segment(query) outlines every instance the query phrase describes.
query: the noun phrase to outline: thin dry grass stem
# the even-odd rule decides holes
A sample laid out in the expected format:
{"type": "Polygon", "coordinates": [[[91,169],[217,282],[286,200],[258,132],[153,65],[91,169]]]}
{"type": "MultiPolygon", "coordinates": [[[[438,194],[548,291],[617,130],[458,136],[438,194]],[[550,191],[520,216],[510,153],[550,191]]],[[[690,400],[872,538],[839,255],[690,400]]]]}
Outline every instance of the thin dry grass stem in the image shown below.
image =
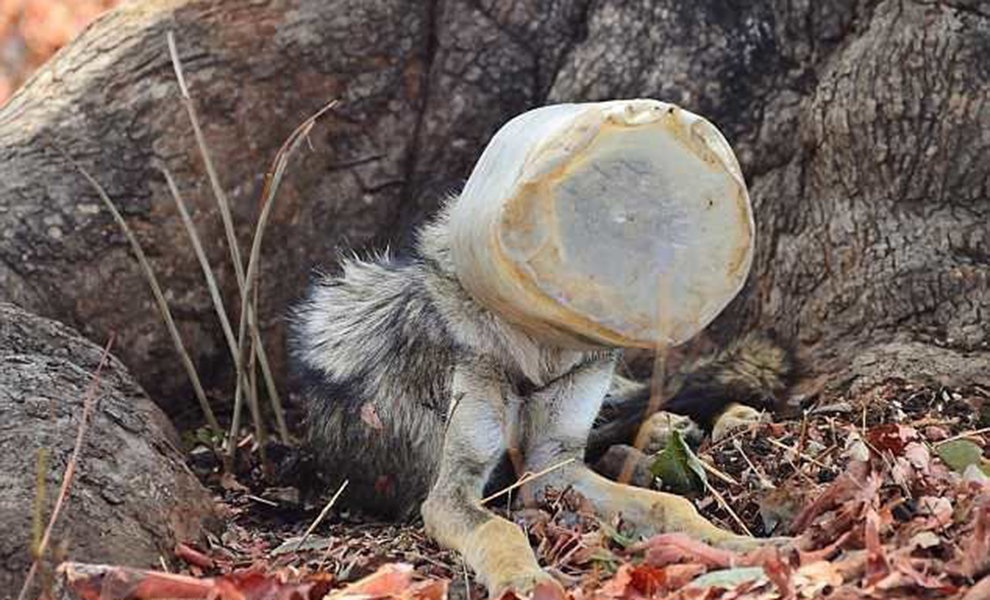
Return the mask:
{"type": "MultiPolygon", "coordinates": [[[[640,426],[633,441],[633,448],[641,450],[647,445],[649,432],[645,426],[649,418],[660,410],[667,400],[667,362],[669,346],[666,340],[658,339],[655,348],[653,370],[649,384],[650,394],[647,408],[641,420],[640,426]]],[[[663,330],[662,316],[667,301],[665,279],[660,277],[657,284],[657,295],[658,327],[663,330]]],[[[634,459],[631,453],[626,459],[617,481],[624,484],[629,483],[634,469],[634,459]]]]}
{"type": "Polygon", "coordinates": [[[338,489],[304,533],[294,549],[297,553],[307,539],[325,518],[348,485],[349,480],[345,480],[338,489]]]}
{"type": "MultiPolygon", "coordinates": [[[[169,31],[165,34],[168,44],[168,48],[183,104],[189,117],[196,143],[205,166],[208,179],[218,206],[236,279],[238,291],[243,303],[245,293],[244,274],[244,264],[241,259],[241,252],[234,229],[234,222],[230,210],[230,204],[221,184],[208,147],[186,81],[173,32],[169,31]]],[[[234,357],[234,367],[237,372],[237,383],[234,389],[234,413],[231,420],[230,439],[235,441],[241,425],[242,393],[252,393],[251,387],[241,384],[245,379],[245,367],[246,359],[239,350],[234,357]]],[[[238,348],[242,347],[249,320],[242,319],[237,331],[238,348]]],[[[280,422],[280,431],[284,437],[284,441],[288,441],[288,430],[282,427],[285,418],[280,416],[281,410],[275,409],[276,417],[280,422]]],[[[227,445],[227,467],[229,467],[238,444],[232,442],[227,445]]],[[[251,336],[260,339],[260,335],[253,328],[251,336]]],[[[257,403],[257,398],[249,398],[249,402],[257,403]]],[[[272,382],[271,389],[275,387],[272,382]]]]}
{"type": "Polygon", "coordinates": [[[544,476],[571,463],[575,462],[576,458],[570,458],[535,473],[526,473],[516,482],[482,499],[479,503],[483,505],[503,495],[510,493],[514,490],[534,480],[544,476]]]}
{"type": "MultiPolygon", "coordinates": [[[[256,350],[257,360],[262,372],[262,376],[273,410],[276,422],[276,427],[282,442],[287,444],[292,441],[286,421],[285,414],[280,395],[277,390],[265,347],[261,340],[259,328],[254,328],[253,333],[257,346],[256,350]]],[[[258,300],[256,292],[254,302],[256,312],[258,300]]]]}
{"type": "MultiPolygon", "coordinates": [[[[215,311],[220,320],[232,359],[236,365],[238,344],[234,337],[212,269],[203,249],[200,238],[183,199],[170,172],[164,164],[158,164],[157,168],[163,173],[172,196],[177,206],[206,280],[215,311]]],[[[269,468],[264,448],[266,438],[260,415],[260,409],[257,401],[255,372],[253,368],[237,371],[238,383],[236,388],[250,390],[248,397],[255,425],[255,433],[258,440],[263,468],[269,468]],[[249,381],[244,381],[244,377],[249,377],[249,381]]],[[[235,391],[235,396],[241,396],[235,391]]],[[[227,464],[228,471],[231,465],[227,464]]]]}
{"type": "Polygon", "coordinates": [[[771,444],[786,451],[791,452],[808,462],[828,471],[833,471],[836,469],[827,465],[805,453],[800,451],[777,440],[769,437],[765,439],[771,444]]]}
{"type": "MultiPolygon", "coordinates": [[[[238,374],[235,384],[234,404],[230,428],[227,435],[227,443],[223,464],[224,472],[231,472],[238,445],[238,436],[240,429],[241,412],[243,404],[242,399],[246,387],[243,383],[243,377],[244,373],[243,369],[238,368],[238,374]]],[[[235,364],[242,360],[241,353],[238,349],[235,364]]]]}
{"type": "Polygon", "coordinates": [[[961,433],[943,440],[936,442],[933,446],[938,447],[945,444],[963,439],[975,438],[978,439],[982,436],[990,434],[990,427],[983,428],[961,433]]]}
{"type": "Polygon", "coordinates": [[[43,517],[44,513],[44,507],[47,496],[47,475],[48,453],[48,449],[43,447],[38,449],[36,456],[36,469],[35,502],[33,509],[32,522],[32,558],[40,558],[41,554],[40,550],[44,529],[43,517]]]}
{"type": "Polygon", "coordinates": [[[739,482],[713,465],[704,460],[703,461],[699,456],[698,461],[707,472],[726,483],[732,485],[739,485],[739,482]]]}
{"type": "Polygon", "coordinates": [[[743,458],[752,471],[756,474],[761,486],[767,489],[773,489],[776,487],[770,479],[751,461],[744,449],[742,444],[737,438],[733,438],[733,445],[743,458]]]}
{"type": "Polygon", "coordinates": [[[180,193],[170,172],[163,163],[158,163],[157,167],[165,177],[169,189],[178,209],[192,244],[208,287],[215,311],[218,316],[233,361],[237,361],[237,342],[234,336],[212,268],[202,246],[200,237],[188,211],[187,207],[180,193]]]}
{"type": "Polygon", "coordinates": [[[152,290],[160,315],[165,323],[182,364],[192,384],[195,394],[210,428],[219,436],[223,433],[207,398],[194,364],[185,347],[157,279],[144,253],[143,249],[130,228],[106,192],[93,176],[72,158],[60,150],[58,151],[83,175],[98,194],[102,201],[126,236],[152,290]]]}
{"type": "Polygon", "coordinates": [[[712,486],[707,481],[705,485],[708,490],[715,498],[718,504],[724,509],[747,536],[753,537],[753,534],[742,520],[736,513],[722,495],[712,486]]]}
{"type": "MultiPolygon", "coordinates": [[[[272,166],[266,174],[262,197],[262,208],[255,229],[245,279],[245,287],[241,296],[241,306],[239,332],[243,332],[249,318],[253,323],[252,328],[257,329],[256,312],[250,308],[260,262],[259,258],[262,241],[277,191],[291,156],[301,143],[309,134],[319,118],[336,105],[336,101],[331,101],[320,110],[297,127],[282,145],[277,153],[272,166]]],[[[239,355],[243,360],[245,349],[245,341],[242,335],[239,339],[239,355]]],[[[277,395],[271,398],[276,407],[276,416],[282,413],[280,401],[277,395]]],[[[284,421],[280,421],[280,427],[284,427],[284,421]]]]}
{"type": "Polygon", "coordinates": [[[262,468],[266,477],[272,477],[273,469],[268,460],[266,448],[267,442],[267,436],[257,397],[257,372],[255,368],[255,360],[257,347],[256,342],[256,337],[252,336],[250,341],[251,346],[248,363],[248,402],[252,415],[254,426],[255,437],[257,441],[262,468]]]}
{"type": "Polygon", "coordinates": [[[68,498],[68,494],[74,475],[90,418],[96,403],[96,397],[103,370],[108,361],[115,334],[111,334],[109,340],[104,348],[95,373],[92,378],[83,401],[83,408],[72,453],[66,466],[58,496],[47,526],[37,546],[33,560],[21,590],[18,596],[18,600],[25,600],[51,538],[51,534],[57,521],[68,498]]]}
{"type": "Polygon", "coordinates": [[[466,563],[462,557],[460,562],[461,562],[465,586],[465,592],[468,600],[473,600],[471,590],[471,585],[468,571],[466,563]]]}

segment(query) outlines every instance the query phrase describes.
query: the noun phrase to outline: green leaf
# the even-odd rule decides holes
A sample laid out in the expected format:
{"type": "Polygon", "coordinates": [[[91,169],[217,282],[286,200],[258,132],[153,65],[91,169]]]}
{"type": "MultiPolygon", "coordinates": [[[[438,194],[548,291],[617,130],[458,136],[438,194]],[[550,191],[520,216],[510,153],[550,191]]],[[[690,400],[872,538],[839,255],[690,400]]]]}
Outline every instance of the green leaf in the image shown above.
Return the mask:
{"type": "Polygon", "coordinates": [[[279,546],[271,551],[272,557],[299,551],[324,550],[333,545],[334,539],[320,536],[311,535],[308,537],[298,536],[287,539],[279,546]]]}
{"type": "Polygon", "coordinates": [[[624,548],[628,548],[637,542],[637,540],[620,532],[609,524],[602,520],[598,520],[601,531],[607,535],[614,543],[624,548]]]}
{"type": "Polygon", "coordinates": [[[727,589],[732,589],[743,583],[753,581],[759,583],[768,580],[762,567],[742,567],[740,568],[732,568],[711,572],[696,578],[689,583],[689,587],[702,588],[717,587],[727,589]]]}
{"type": "Polygon", "coordinates": [[[705,490],[707,483],[707,477],[703,466],[700,461],[685,442],[679,431],[672,431],[667,441],[667,445],[650,466],[651,473],[662,480],[664,488],[675,493],[683,494],[701,492],[705,490]]]}
{"type": "Polygon", "coordinates": [[[937,447],[937,454],[950,468],[959,473],[963,473],[969,465],[973,464],[977,465],[986,472],[981,448],[973,442],[965,439],[961,439],[948,442],[937,447]]]}

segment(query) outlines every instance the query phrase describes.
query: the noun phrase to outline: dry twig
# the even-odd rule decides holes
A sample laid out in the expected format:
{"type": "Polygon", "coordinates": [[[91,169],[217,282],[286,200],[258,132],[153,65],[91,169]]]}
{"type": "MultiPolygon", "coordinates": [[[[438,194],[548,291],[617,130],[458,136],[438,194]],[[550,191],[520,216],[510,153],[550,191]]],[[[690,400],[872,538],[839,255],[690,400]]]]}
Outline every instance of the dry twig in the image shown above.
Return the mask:
{"type": "Polygon", "coordinates": [[[501,496],[509,493],[514,490],[538,478],[546,475],[575,461],[575,458],[569,458],[540,471],[535,473],[526,473],[516,482],[509,486],[484,498],[480,502],[482,505],[501,496]]]}
{"type": "Polygon", "coordinates": [[[336,492],[324,507],[316,518],[307,529],[302,536],[296,546],[295,551],[298,551],[312,533],[324,519],[348,485],[349,480],[345,480],[341,485],[336,492]]]}
{"type": "Polygon", "coordinates": [[[64,473],[59,493],[48,524],[38,545],[30,568],[17,600],[25,600],[30,587],[49,543],[52,531],[68,498],[68,494],[78,462],[90,418],[96,403],[96,396],[103,369],[109,358],[115,335],[111,335],[104,349],[83,401],[83,410],[77,430],[75,443],[64,473]]]}

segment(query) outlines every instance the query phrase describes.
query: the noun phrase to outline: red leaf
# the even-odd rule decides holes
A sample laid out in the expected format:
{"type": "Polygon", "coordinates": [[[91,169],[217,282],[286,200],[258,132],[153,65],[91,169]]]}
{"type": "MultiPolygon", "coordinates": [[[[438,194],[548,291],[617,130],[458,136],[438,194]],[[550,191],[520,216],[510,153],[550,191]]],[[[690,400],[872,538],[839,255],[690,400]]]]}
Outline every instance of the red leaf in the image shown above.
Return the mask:
{"type": "Polygon", "coordinates": [[[198,578],[146,570],[104,565],[92,565],[77,563],[63,563],[58,570],[64,576],[66,585],[84,600],[149,600],[167,598],[191,600],[209,599],[222,600],[318,600],[324,597],[329,589],[333,577],[325,574],[311,575],[292,582],[293,577],[282,573],[267,574],[254,571],[242,571],[216,578],[198,578]]]}
{"type": "Polygon", "coordinates": [[[402,563],[385,564],[374,573],[331,594],[328,598],[340,598],[348,596],[362,595],[376,597],[400,596],[409,587],[412,580],[413,566],[402,563]]]}
{"type": "Polygon", "coordinates": [[[709,567],[725,568],[739,561],[739,555],[735,552],[715,548],[681,533],[670,533],[657,535],[630,548],[631,553],[646,550],[646,562],[652,566],[659,567],[677,563],[701,563],[709,567]]]}
{"type": "Polygon", "coordinates": [[[175,555],[182,560],[191,565],[197,566],[206,569],[212,569],[216,565],[212,558],[184,543],[178,543],[175,549],[175,555]]]}
{"type": "Polygon", "coordinates": [[[615,575],[601,586],[599,593],[607,597],[616,598],[626,598],[631,584],[632,580],[631,571],[633,566],[627,563],[620,566],[615,575]]]}
{"type": "Polygon", "coordinates": [[[884,424],[872,428],[868,430],[866,436],[871,445],[878,450],[890,452],[896,456],[903,454],[904,449],[908,442],[918,440],[918,434],[915,429],[895,424],[884,424]]]}

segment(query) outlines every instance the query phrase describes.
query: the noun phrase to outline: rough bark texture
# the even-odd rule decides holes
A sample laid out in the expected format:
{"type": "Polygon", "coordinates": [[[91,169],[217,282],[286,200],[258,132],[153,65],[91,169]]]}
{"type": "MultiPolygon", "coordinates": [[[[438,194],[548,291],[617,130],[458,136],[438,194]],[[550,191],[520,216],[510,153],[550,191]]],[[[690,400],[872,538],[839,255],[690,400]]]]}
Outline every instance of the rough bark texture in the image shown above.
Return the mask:
{"type": "MultiPolygon", "coordinates": [[[[81,177],[44,144],[55,142],[97,175],[139,231],[168,287],[183,330],[210,383],[219,383],[226,358],[210,304],[176,211],[150,161],[160,157],[176,172],[217,265],[225,258],[220,225],[177,93],[164,45],[164,31],[174,27],[196,99],[246,246],[264,168],[290,129],[332,96],[344,100],[313,137],[314,148],[294,159],[268,236],[262,278],[262,314],[276,367],[281,366],[281,316],[313,265],[332,264],[334,248],[406,243],[410,227],[464,180],[488,137],[511,115],[548,102],[648,96],[678,103],[717,122],[736,149],[751,187],[758,223],[758,252],[750,284],[713,330],[722,338],[750,328],[772,329],[797,348],[809,382],[865,385],[891,376],[990,385],[990,254],[990,160],[990,15],[980,2],[929,2],[905,0],[596,1],[374,0],[153,0],[126,4],[94,25],[55,59],[0,112],[0,296],[82,328],[92,338],[116,329],[128,364],[162,405],[185,396],[185,382],[134,262],[115,227],[81,177]]],[[[226,267],[221,278],[228,298],[234,298],[232,269],[226,267]]]]}
{"type": "MultiPolygon", "coordinates": [[[[165,415],[155,406],[118,360],[112,358],[102,371],[93,412],[67,503],[53,533],[49,557],[140,566],[159,565],[159,557],[170,558],[176,541],[195,541],[213,517],[210,496],[185,466],[176,447],[177,435],[165,415]]],[[[60,323],[37,317],[6,303],[0,303],[0,518],[0,598],[16,597],[31,561],[32,522],[36,492],[36,455],[41,448],[47,451],[46,499],[42,516],[47,524],[68,462],[73,450],[85,398],[103,351],[60,323]]]]}

